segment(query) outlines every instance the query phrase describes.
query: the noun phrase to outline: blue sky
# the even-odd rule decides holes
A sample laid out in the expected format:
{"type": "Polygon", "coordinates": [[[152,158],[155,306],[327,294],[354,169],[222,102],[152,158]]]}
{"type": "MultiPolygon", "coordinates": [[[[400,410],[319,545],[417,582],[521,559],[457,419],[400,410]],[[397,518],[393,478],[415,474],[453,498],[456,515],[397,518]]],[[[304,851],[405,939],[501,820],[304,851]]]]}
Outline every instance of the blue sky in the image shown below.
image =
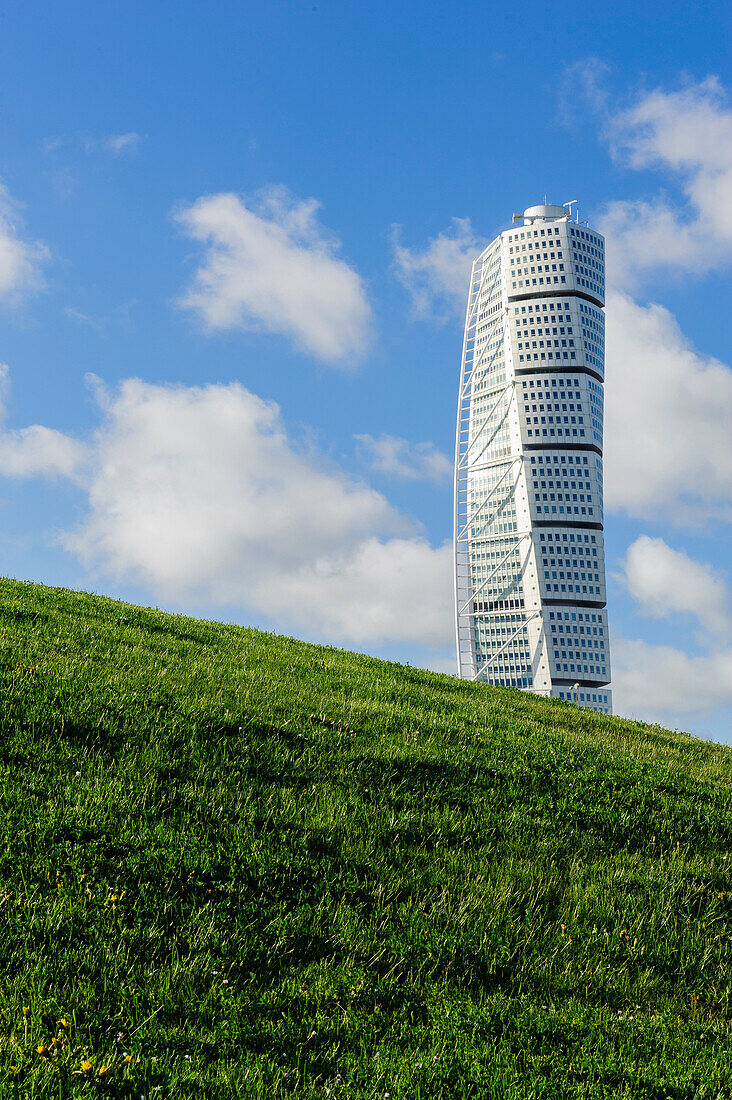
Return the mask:
{"type": "Polygon", "coordinates": [[[728,741],[732,708],[732,615],[729,604],[732,503],[732,387],[729,296],[732,255],[732,121],[729,5],[525,5],[519,10],[475,4],[341,3],[7,5],[0,45],[3,78],[0,149],[0,309],[3,419],[0,425],[0,571],[6,575],[94,590],[190,613],[251,624],[447,670],[452,662],[450,604],[451,460],[464,297],[470,258],[519,210],[536,202],[579,200],[581,214],[608,236],[608,331],[606,453],[606,541],[616,710],[728,741]]]}

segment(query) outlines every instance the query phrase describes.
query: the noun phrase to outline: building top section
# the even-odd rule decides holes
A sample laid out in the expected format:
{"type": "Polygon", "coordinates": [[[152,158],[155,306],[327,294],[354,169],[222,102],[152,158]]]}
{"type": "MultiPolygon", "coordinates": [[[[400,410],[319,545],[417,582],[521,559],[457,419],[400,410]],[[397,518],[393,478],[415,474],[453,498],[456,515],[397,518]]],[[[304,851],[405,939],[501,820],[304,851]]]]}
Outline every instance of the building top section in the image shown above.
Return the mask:
{"type": "Polygon", "coordinates": [[[552,205],[536,205],[525,209],[522,215],[514,215],[514,219],[522,217],[525,224],[529,224],[534,220],[554,220],[559,218],[568,219],[570,215],[568,208],[564,206],[552,205]]]}
{"type": "Polygon", "coordinates": [[[521,214],[513,215],[520,222],[501,232],[480,254],[481,285],[478,317],[481,322],[487,322],[501,311],[504,294],[510,301],[537,295],[542,296],[571,294],[585,297],[602,309],[605,296],[605,244],[603,236],[590,228],[585,220],[581,222],[571,217],[567,206],[545,204],[530,207],[521,214]]]}
{"type": "MultiPolygon", "coordinates": [[[[528,228],[532,226],[563,223],[575,226],[579,229],[590,230],[586,218],[580,222],[576,199],[571,202],[561,205],[547,203],[530,206],[523,211],[514,213],[512,218],[513,226],[522,225],[528,228]]],[[[596,231],[591,231],[595,237],[602,238],[596,231]]]]}

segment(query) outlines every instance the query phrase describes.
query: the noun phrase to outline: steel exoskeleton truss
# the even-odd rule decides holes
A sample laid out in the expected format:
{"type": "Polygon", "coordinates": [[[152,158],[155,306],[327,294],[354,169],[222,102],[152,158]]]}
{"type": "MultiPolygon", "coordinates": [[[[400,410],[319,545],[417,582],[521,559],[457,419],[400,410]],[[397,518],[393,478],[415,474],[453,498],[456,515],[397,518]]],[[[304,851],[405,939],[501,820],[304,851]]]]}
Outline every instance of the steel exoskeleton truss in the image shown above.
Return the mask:
{"type": "Polygon", "coordinates": [[[484,251],[473,264],[467,307],[462,356],[456,433],[454,501],[454,577],[456,620],[456,643],[459,676],[472,678],[475,672],[474,652],[471,637],[471,615],[465,611],[472,606],[473,597],[469,556],[469,531],[468,468],[465,460],[470,443],[469,435],[472,382],[475,354],[475,342],[478,319],[478,303],[483,284],[484,251]]]}
{"type": "MultiPolygon", "coordinates": [[[[506,484],[512,494],[523,468],[523,455],[511,454],[495,458],[484,458],[509,414],[515,391],[515,380],[502,378],[494,387],[481,387],[480,396],[485,398],[488,408],[477,425],[471,428],[471,410],[477,387],[489,371],[493,356],[483,363],[491,341],[488,336],[481,351],[476,348],[480,301],[491,293],[484,285],[490,254],[490,247],[480,255],[473,265],[467,308],[462,357],[456,431],[454,505],[454,574],[458,676],[474,680],[487,673],[493,663],[534,618],[541,615],[541,610],[532,610],[521,614],[519,623],[502,644],[484,660],[478,662],[473,639],[476,618],[485,616],[477,610],[476,599],[525,540],[532,540],[532,531],[526,530],[500,536],[503,553],[494,568],[476,585],[471,567],[470,539],[484,535],[509,498],[497,491],[506,484]],[[471,499],[469,476],[471,472],[503,466],[502,474],[477,502],[471,499]],[[493,428],[483,440],[483,432],[497,414],[493,428]]],[[[505,339],[506,322],[505,307],[502,303],[493,323],[502,325],[505,339]]]]}

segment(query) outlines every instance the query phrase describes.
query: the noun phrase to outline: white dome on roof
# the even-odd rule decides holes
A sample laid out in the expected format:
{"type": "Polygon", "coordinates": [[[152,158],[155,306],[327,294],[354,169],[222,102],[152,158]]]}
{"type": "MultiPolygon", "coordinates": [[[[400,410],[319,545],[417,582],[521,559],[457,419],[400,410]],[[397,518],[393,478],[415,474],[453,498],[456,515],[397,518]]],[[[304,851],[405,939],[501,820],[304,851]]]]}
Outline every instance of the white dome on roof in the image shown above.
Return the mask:
{"type": "Polygon", "coordinates": [[[566,207],[555,205],[537,205],[527,208],[523,213],[524,219],[532,219],[536,218],[551,219],[563,218],[568,217],[568,211],[566,207]]]}

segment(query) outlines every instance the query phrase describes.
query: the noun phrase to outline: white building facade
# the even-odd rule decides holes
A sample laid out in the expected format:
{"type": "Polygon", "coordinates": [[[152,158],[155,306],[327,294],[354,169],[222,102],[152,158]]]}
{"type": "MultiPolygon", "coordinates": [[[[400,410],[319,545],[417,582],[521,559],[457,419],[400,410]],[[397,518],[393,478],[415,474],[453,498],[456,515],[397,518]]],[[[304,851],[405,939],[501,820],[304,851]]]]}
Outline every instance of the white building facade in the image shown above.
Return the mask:
{"type": "Polygon", "coordinates": [[[601,235],[571,217],[571,205],[529,207],[481,253],[473,265],[468,300],[458,404],[455,470],[455,589],[458,672],[461,677],[525,689],[541,695],[563,698],[609,714],[612,710],[603,533],[604,240],[601,235]]]}

